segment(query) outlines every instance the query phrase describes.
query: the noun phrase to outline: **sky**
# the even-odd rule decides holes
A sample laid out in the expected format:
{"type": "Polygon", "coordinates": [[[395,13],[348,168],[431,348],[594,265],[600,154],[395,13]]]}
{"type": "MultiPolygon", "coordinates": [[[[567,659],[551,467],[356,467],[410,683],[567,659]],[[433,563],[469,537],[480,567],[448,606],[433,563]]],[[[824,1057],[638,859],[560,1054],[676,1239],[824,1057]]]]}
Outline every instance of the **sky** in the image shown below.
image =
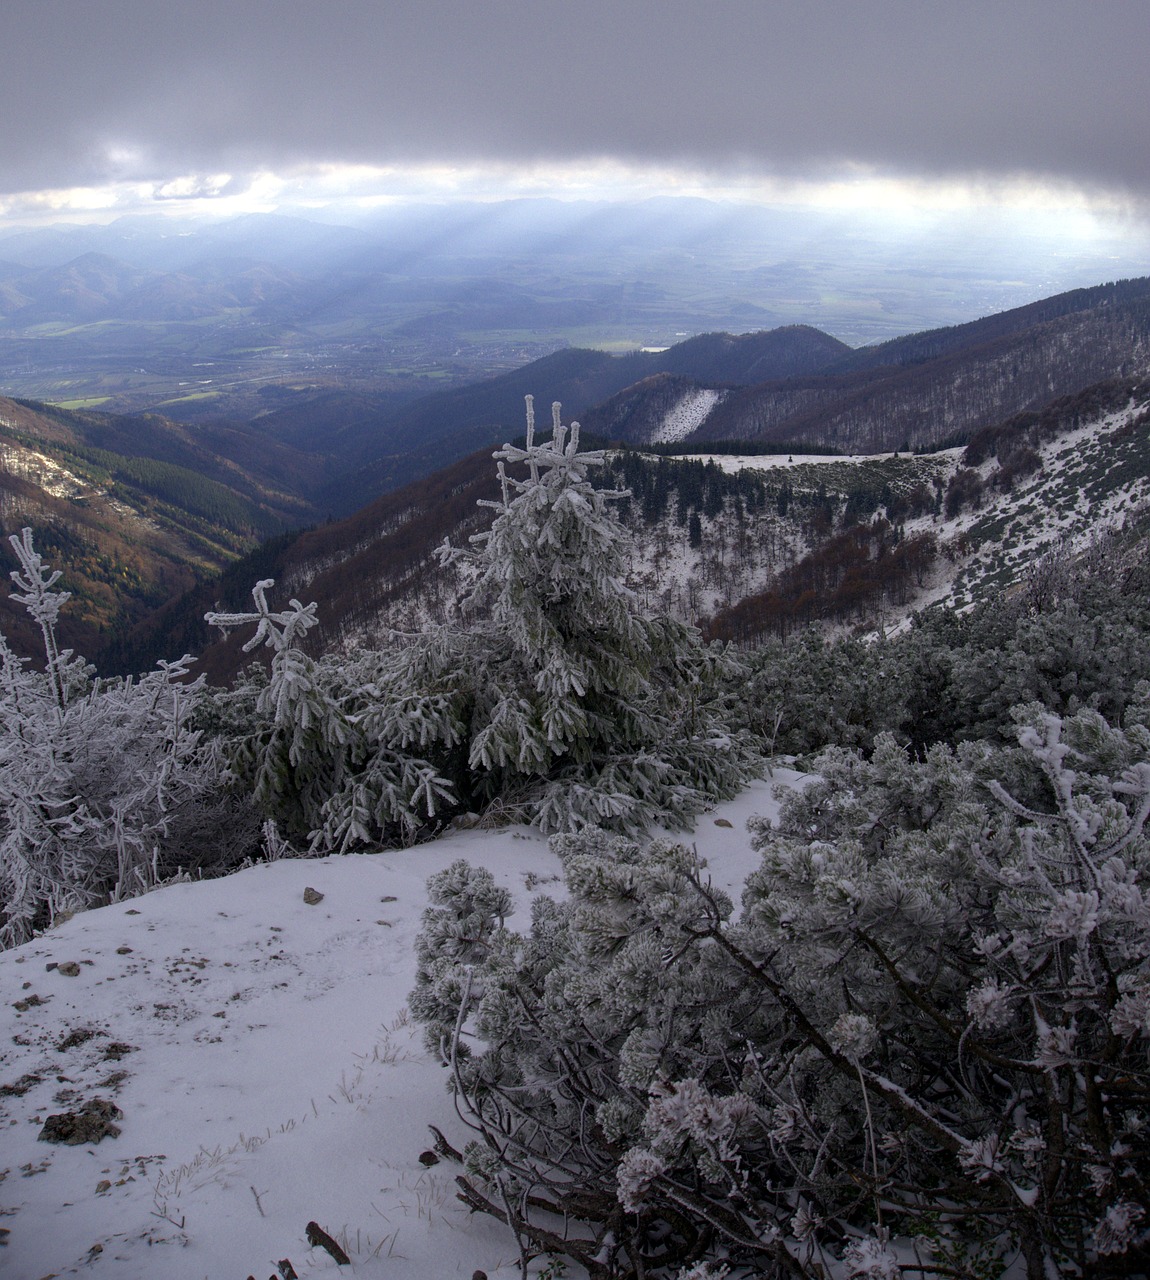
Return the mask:
{"type": "Polygon", "coordinates": [[[1150,21],[1145,0],[578,0],[162,0],[8,0],[0,13],[0,44],[6,51],[0,155],[0,224],[109,217],[136,210],[237,212],[293,205],[516,196],[723,195],[765,203],[804,202],[890,208],[1033,208],[1144,226],[1150,215],[1150,83],[1144,71],[1150,21]]]}

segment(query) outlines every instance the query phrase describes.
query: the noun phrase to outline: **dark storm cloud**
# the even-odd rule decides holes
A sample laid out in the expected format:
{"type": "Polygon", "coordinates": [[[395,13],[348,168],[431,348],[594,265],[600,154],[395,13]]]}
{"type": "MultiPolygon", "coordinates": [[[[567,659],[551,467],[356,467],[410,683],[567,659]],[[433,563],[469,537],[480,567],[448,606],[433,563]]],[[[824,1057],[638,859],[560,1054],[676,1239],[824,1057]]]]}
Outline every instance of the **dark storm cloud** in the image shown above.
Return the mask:
{"type": "Polygon", "coordinates": [[[15,191],[202,172],[329,162],[390,163],[583,159],[609,155],[628,161],[731,165],[816,177],[853,163],[899,174],[991,177],[1026,174],[1150,194],[1150,97],[1145,69],[1150,23],[1146,0],[661,0],[404,0],[187,0],[9,0],[0,17],[5,62],[0,150],[0,190],[15,191]]]}

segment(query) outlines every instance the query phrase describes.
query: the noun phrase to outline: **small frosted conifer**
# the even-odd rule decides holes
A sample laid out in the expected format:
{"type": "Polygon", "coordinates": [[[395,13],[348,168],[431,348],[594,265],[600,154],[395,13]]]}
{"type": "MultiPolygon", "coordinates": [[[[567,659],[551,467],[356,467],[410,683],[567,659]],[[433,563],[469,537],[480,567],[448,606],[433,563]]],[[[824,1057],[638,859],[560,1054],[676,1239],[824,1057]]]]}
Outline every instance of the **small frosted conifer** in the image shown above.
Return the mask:
{"type": "Polygon", "coordinates": [[[667,618],[644,615],[623,581],[631,536],[613,513],[612,504],[627,494],[592,486],[588,473],[605,462],[602,451],[579,452],[579,424],[563,427],[558,403],[552,406],[552,440],[536,443],[532,397],[527,397],[527,434],[524,448],[507,445],[496,453],[501,491],[492,528],[472,538],[472,550],[441,548],[441,557],[464,567],[472,580],[462,608],[471,625],[465,652],[474,672],[466,715],[469,786],[481,800],[510,799],[545,830],[562,830],[594,823],[633,829],[661,820],[680,826],[715,796],[730,794],[754,771],[750,746],[727,729],[718,691],[726,659],[701,645],[696,631],[667,618]],[[508,467],[527,468],[517,479],[508,467]]]}

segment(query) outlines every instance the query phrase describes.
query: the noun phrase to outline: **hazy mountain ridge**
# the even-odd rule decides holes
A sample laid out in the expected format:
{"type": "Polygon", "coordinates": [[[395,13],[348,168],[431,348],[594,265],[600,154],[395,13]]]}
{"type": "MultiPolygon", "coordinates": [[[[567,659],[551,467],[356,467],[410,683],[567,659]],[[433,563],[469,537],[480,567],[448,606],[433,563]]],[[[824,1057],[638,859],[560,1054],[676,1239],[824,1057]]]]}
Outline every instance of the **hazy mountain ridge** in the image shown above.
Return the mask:
{"type": "Polygon", "coordinates": [[[0,321],[9,326],[30,326],[52,321],[80,324],[103,320],[180,321],[225,315],[236,310],[285,303],[299,296],[300,279],[261,263],[235,263],[225,270],[219,263],[198,272],[159,272],[129,264],[105,254],[89,252],[62,265],[8,273],[0,295],[0,321]]]}
{"type": "Polygon", "coordinates": [[[1128,278],[1064,292],[1022,306],[999,312],[959,325],[947,326],[905,335],[857,349],[842,359],[842,370],[916,363],[1006,337],[1078,313],[1145,303],[1148,292],[1146,278],[1128,278]]]}
{"type": "MultiPolygon", "coordinates": [[[[701,446],[713,440],[804,441],[860,453],[907,449],[924,450],[963,440],[973,431],[1101,381],[1150,373],[1150,280],[1137,280],[1080,292],[933,337],[924,334],[850,357],[863,365],[855,371],[746,386],[724,397],[690,437],[701,446]]],[[[660,389],[652,385],[648,392],[633,387],[584,416],[589,430],[637,444],[647,443],[666,409],[660,389]],[[643,404],[644,393],[659,397],[654,407],[643,404]]]]}

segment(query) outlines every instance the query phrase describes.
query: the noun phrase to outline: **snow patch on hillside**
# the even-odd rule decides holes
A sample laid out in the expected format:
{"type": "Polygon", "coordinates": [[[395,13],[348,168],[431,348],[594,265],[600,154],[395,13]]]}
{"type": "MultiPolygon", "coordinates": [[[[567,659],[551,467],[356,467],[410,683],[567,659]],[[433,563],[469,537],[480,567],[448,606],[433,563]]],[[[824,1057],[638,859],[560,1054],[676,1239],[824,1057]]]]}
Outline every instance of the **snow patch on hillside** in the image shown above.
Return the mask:
{"type": "Polygon", "coordinates": [[[652,434],[651,443],[655,444],[676,442],[687,438],[700,428],[706,419],[726,394],[718,390],[698,389],[687,393],[667,412],[652,434]]]}
{"type": "Polygon", "coordinates": [[[0,443],[0,468],[35,484],[53,497],[71,500],[92,496],[94,492],[91,487],[73,473],[48,456],[36,450],[10,442],[0,443]]]}

